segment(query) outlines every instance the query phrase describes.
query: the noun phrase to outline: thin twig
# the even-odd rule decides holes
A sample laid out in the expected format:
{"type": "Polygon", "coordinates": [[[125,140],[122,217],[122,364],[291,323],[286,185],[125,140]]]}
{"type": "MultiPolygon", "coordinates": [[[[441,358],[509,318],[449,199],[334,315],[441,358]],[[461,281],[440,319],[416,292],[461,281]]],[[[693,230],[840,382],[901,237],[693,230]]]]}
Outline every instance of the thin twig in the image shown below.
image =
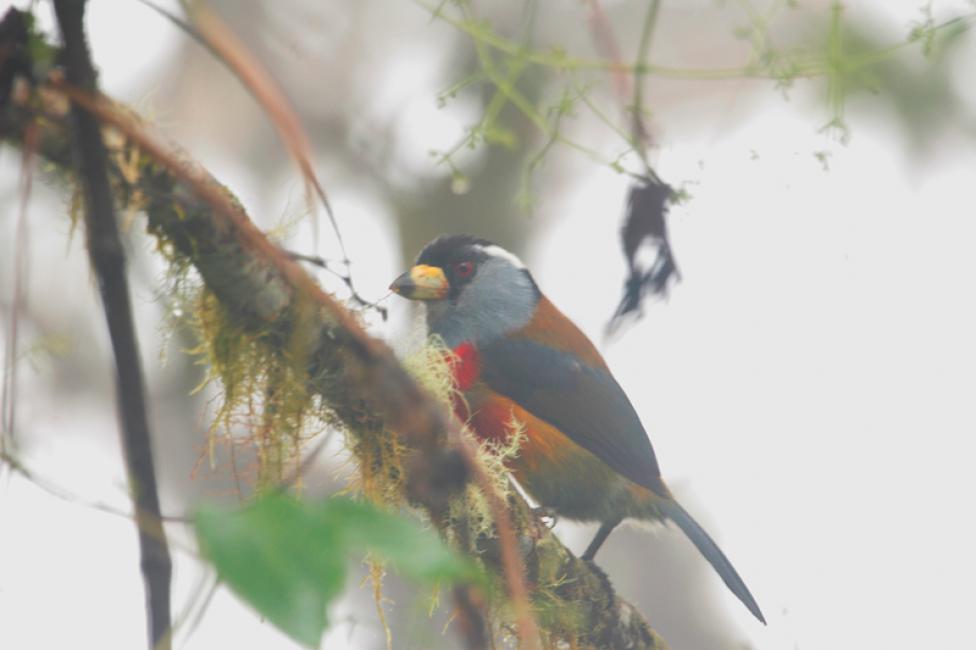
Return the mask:
{"type": "MultiPolygon", "coordinates": [[[[592,40],[600,53],[615,64],[611,69],[614,81],[614,93],[624,114],[630,117],[630,137],[614,128],[623,139],[629,143],[641,162],[646,175],[657,180],[657,175],[648,159],[646,149],[650,136],[643,118],[643,80],[646,75],[646,59],[655,25],[659,7],[659,0],[651,0],[642,28],[636,61],[633,67],[627,66],[623,61],[620,47],[600,0],[585,0],[591,9],[589,21],[592,40]]],[[[600,118],[599,112],[588,100],[583,99],[600,118]]]]}
{"type": "Polygon", "coordinates": [[[207,592],[203,601],[200,605],[197,611],[189,622],[185,634],[185,639],[189,639],[198,628],[206,612],[211,604],[218,589],[222,584],[219,579],[215,579],[207,592]]]}
{"type": "Polygon", "coordinates": [[[598,51],[611,62],[611,71],[616,95],[625,102],[631,97],[631,81],[626,66],[623,62],[619,45],[613,31],[608,18],[599,0],[585,0],[590,9],[589,20],[591,35],[598,51]]]}
{"type": "Polygon", "coordinates": [[[381,317],[384,322],[388,317],[388,308],[379,304],[393,293],[390,292],[375,301],[368,301],[357,294],[351,284],[351,274],[347,273],[342,273],[334,269],[330,261],[321,256],[304,254],[292,251],[286,251],[292,259],[312,264],[322,269],[328,273],[346,283],[352,293],[353,299],[362,307],[375,310],[381,317]]]}
{"type": "MultiPolygon", "coordinates": [[[[137,522],[137,518],[132,512],[115,507],[103,502],[79,496],[67,489],[47,479],[40,476],[33,470],[27,467],[19,460],[8,453],[0,452],[0,463],[9,466],[12,471],[51,496],[68,503],[137,522]]],[[[161,519],[166,522],[181,523],[192,523],[194,518],[184,515],[161,515],[161,519]]]]}
{"type": "Polygon", "coordinates": [[[642,71],[646,64],[656,23],[660,4],[660,0],[651,0],[642,28],[634,70],[633,104],[632,109],[633,115],[632,130],[634,137],[642,146],[638,153],[644,160],[647,171],[653,175],[653,171],[647,162],[644,147],[649,142],[650,134],[644,122],[643,93],[644,82],[646,76],[642,71]]]}
{"type": "Polygon", "coordinates": [[[136,0],[166,19],[183,32],[199,45],[208,51],[213,57],[230,70],[234,72],[233,68],[218,49],[209,41],[190,23],[163,7],[150,0],[136,0]]]}
{"type": "Polygon", "coordinates": [[[10,320],[6,347],[2,394],[0,442],[0,454],[12,453],[16,443],[17,424],[16,419],[19,349],[19,323],[21,311],[26,311],[26,296],[24,290],[27,283],[29,246],[29,235],[27,215],[29,200],[32,192],[33,170],[33,160],[37,146],[38,128],[33,121],[26,131],[21,161],[20,199],[15,229],[14,242],[13,296],[10,308],[10,320]]]}
{"type": "MultiPolygon", "coordinates": [[[[108,177],[108,159],[98,121],[78,104],[73,102],[71,111],[75,127],[74,132],[76,162],[85,195],[85,215],[89,253],[97,277],[115,359],[117,399],[122,431],[122,446],[134,504],[140,545],[141,565],[146,591],[149,625],[149,647],[158,650],[169,650],[171,643],[170,597],[172,564],[162,524],[144,391],[144,385],[125,269],[125,257],[116,219],[114,202],[108,177]]],[[[55,11],[64,41],[66,73],[69,83],[95,92],[95,74],[88,49],[83,24],[85,3],[69,0],[55,0],[55,11]]]]}

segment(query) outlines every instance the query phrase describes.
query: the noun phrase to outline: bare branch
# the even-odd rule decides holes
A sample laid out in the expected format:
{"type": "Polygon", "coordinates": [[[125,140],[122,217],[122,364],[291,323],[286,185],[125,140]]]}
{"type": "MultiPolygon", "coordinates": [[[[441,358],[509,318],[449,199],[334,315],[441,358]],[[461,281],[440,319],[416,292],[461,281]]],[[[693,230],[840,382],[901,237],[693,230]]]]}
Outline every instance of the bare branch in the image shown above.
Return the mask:
{"type": "MultiPolygon", "coordinates": [[[[170,596],[172,565],[162,523],[146,408],[143,379],[125,269],[125,258],[115,213],[115,205],[108,177],[108,160],[98,120],[74,102],[71,110],[78,175],[82,182],[85,198],[85,218],[89,253],[98,281],[115,359],[117,399],[122,431],[122,447],[136,514],[143,578],[145,586],[149,619],[149,648],[168,650],[171,646],[170,596]]],[[[95,72],[90,58],[83,25],[85,3],[77,0],[55,0],[55,10],[63,38],[67,79],[76,86],[96,93],[95,72]]]]}

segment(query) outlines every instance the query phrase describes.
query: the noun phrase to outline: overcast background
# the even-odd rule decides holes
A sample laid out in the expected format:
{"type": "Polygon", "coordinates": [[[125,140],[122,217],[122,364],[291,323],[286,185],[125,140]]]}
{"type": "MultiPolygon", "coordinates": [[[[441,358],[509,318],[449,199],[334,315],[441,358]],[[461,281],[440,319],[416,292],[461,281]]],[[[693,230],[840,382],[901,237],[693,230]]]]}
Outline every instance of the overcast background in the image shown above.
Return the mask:
{"type": "MultiPolygon", "coordinates": [[[[598,558],[623,596],[635,602],[675,650],[971,648],[976,586],[973,458],[976,451],[976,269],[973,188],[976,183],[976,38],[966,33],[941,58],[925,59],[916,44],[871,73],[870,92],[852,92],[845,107],[849,141],[819,130],[831,117],[822,81],[797,81],[787,93],[768,80],[687,81],[649,78],[645,86],[658,173],[692,197],[670,213],[673,245],[683,277],[668,300],[648,304],[644,319],[608,342],[602,332],[619,296],[625,269],[617,240],[629,179],[567,147],[556,145],[531,181],[531,215],[516,202],[525,162],[545,140],[511,109],[501,119],[519,137],[519,147],[463,150],[455,160],[469,179],[462,189],[428,151],[449,149],[478,119],[492,92],[479,85],[440,106],[437,95],[476,67],[471,40],[412,1],[212,3],[274,73],[299,110],[315,142],[319,175],[331,196],[362,294],[378,299],[423,243],[438,232],[471,232],[495,239],[524,257],[544,292],[594,339],[643,418],[670,486],[729,555],[766,613],[768,628],[756,623],[679,532],[630,529],[614,533],[598,558]]],[[[38,179],[30,207],[28,306],[21,314],[18,457],[37,474],[82,498],[126,507],[107,341],[83,246],[66,215],[67,196],[38,179]]],[[[335,257],[334,237],[323,220],[317,250],[304,211],[301,182],[267,120],[235,79],[169,23],[135,1],[93,0],[87,24],[104,91],[139,108],[230,187],[264,229],[291,223],[289,247],[335,257]]],[[[19,650],[75,647],[134,648],[144,645],[143,598],[132,522],[50,496],[19,476],[0,476],[0,646],[19,650]]],[[[202,498],[229,499],[230,472],[197,467],[207,426],[203,398],[187,396],[201,374],[180,355],[180,341],[164,343],[161,266],[137,217],[129,228],[133,289],[150,393],[165,511],[183,513],[202,498]]],[[[663,1],[651,54],[654,63],[703,69],[740,65],[749,59],[749,40],[735,37],[750,15],[786,2],[663,1]]],[[[177,630],[177,648],[295,648],[294,644],[221,589],[195,631],[177,630]]],[[[397,648],[455,647],[456,635],[440,633],[444,616],[426,621],[427,596],[391,579],[388,609],[397,648]]],[[[843,17],[853,36],[883,45],[905,41],[923,1],[850,1],[843,17]]],[[[354,577],[333,613],[325,648],[383,648],[370,590],[354,577]]],[[[547,0],[537,6],[534,47],[560,46],[576,56],[595,57],[583,3],[547,0]]],[[[0,147],[0,299],[6,338],[13,278],[19,151],[0,147]]],[[[777,11],[770,35],[779,44],[814,48],[825,40],[829,3],[811,0],[777,11]]],[[[578,104],[564,132],[611,161],[627,146],[584,106],[578,104]]],[[[186,530],[174,525],[177,612],[187,606],[204,576],[186,530]]],[[[626,59],[633,57],[646,4],[635,0],[604,1],[626,59]]],[[[418,337],[410,304],[392,297],[389,323],[370,316],[372,329],[402,350],[418,337]]],[[[522,24],[522,2],[474,3],[497,31],[518,38],[522,24]]],[[[328,493],[342,485],[341,439],[309,478],[312,489],[328,493]]],[[[552,97],[567,79],[533,68],[523,89],[534,98],[552,97]]],[[[622,121],[607,78],[588,73],[591,97],[612,120],[622,121]]],[[[561,522],[555,531],[575,550],[583,550],[593,528],[561,522]]],[[[974,11],[973,2],[931,2],[936,21],[974,11]]]]}

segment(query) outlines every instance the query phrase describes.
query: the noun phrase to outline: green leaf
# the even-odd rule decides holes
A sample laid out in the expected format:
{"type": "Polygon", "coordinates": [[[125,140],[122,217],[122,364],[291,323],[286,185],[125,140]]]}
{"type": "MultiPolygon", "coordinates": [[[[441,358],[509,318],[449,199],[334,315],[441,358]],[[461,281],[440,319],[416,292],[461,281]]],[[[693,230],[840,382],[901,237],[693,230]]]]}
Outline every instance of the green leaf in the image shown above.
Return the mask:
{"type": "Polygon", "coordinates": [[[381,560],[389,562],[404,575],[423,582],[486,582],[477,567],[445,546],[435,533],[404,517],[382,511],[367,503],[340,498],[305,504],[281,493],[271,493],[260,498],[241,510],[230,512],[215,508],[201,508],[195,520],[202,553],[214,564],[220,578],[255,609],[292,638],[308,647],[317,647],[327,624],[327,606],[343,590],[348,558],[360,559],[368,553],[381,560]]]}
{"type": "Polygon", "coordinates": [[[303,504],[277,494],[259,499],[243,510],[231,512],[208,508],[200,510],[195,520],[202,553],[213,563],[221,580],[280,629],[305,646],[317,648],[327,623],[325,606],[341,592],[345,577],[345,557],[341,552],[335,532],[310,520],[303,504]]]}

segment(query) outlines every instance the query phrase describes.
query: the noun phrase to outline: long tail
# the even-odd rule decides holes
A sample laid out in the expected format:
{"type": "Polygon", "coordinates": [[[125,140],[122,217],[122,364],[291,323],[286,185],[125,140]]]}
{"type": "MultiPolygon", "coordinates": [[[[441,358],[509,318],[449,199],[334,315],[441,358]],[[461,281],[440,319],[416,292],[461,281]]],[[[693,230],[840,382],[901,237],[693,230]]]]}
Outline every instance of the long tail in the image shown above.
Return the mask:
{"type": "Polygon", "coordinates": [[[743,581],[725,555],[707,533],[677,501],[668,500],[661,506],[664,513],[677,524],[717,572],[729,588],[758,620],[765,624],[765,619],[758,605],[743,581]]]}

